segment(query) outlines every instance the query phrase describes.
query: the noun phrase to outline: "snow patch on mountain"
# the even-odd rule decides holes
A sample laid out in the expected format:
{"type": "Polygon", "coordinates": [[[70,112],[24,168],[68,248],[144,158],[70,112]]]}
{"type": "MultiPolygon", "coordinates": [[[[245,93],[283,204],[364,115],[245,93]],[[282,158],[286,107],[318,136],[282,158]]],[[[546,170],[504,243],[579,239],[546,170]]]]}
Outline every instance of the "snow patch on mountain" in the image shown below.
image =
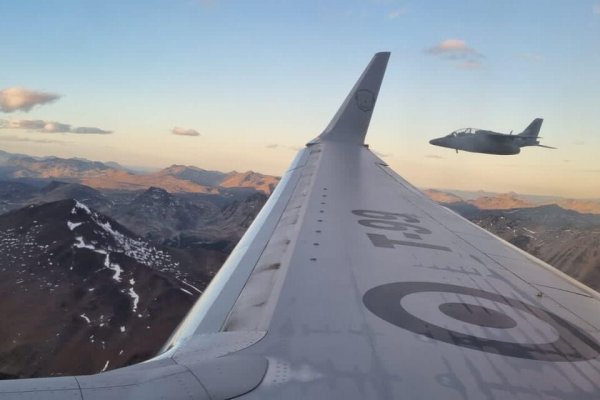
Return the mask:
{"type": "Polygon", "coordinates": [[[96,250],[94,246],[89,244],[87,244],[83,241],[83,237],[79,236],[75,238],[76,242],[73,246],[77,248],[84,248],[92,250],[96,250]]]}
{"type": "Polygon", "coordinates": [[[133,299],[132,310],[132,311],[134,314],[137,310],[138,304],[140,299],[138,294],[135,291],[133,287],[130,287],[128,292],[129,296],[133,299]]]}
{"type": "Polygon", "coordinates": [[[83,224],[83,222],[80,222],[74,223],[70,221],[67,221],[67,224],[70,230],[72,231],[79,226],[83,224]]]}
{"type": "Polygon", "coordinates": [[[121,275],[123,271],[121,267],[118,264],[110,262],[110,253],[107,253],[106,256],[104,263],[104,266],[114,272],[114,274],[112,278],[117,282],[121,282],[121,275]]]}
{"type": "Polygon", "coordinates": [[[72,211],[71,212],[72,214],[76,214],[77,213],[77,209],[80,209],[84,211],[89,215],[92,215],[92,213],[90,209],[84,204],[76,200],[75,201],[75,205],[72,211]]]}

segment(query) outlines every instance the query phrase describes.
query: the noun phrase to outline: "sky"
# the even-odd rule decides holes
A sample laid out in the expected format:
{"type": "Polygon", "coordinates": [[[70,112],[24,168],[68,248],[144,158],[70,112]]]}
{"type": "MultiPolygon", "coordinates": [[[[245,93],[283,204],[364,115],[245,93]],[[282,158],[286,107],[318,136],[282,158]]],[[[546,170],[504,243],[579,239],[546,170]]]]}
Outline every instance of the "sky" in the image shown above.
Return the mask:
{"type": "Polygon", "coordinates": [[[386,50],[392,54],[366,141],[396,171],[417,186],[552,195],[575,198],[600,198],[600,1],[534,0],[457,0],[453,2],[377,0],[243,0],[176,0],[112,1],[27,0],[0,3],[0,150],[40,156],[79,157],[102,161],[115,161],[128,166],[160,168],[175,164],[194,165],[205,169],[255,171],[281,176],[298,150],[323,130],[374,53],[386,50]],[[430,145],[429,140],[469,126],[507,133],[521,131],[536,117],[545,118],[541,131],[542,143],[559,149],[526,148],[517,156],[496,156],[459,152],[430,145]]]}

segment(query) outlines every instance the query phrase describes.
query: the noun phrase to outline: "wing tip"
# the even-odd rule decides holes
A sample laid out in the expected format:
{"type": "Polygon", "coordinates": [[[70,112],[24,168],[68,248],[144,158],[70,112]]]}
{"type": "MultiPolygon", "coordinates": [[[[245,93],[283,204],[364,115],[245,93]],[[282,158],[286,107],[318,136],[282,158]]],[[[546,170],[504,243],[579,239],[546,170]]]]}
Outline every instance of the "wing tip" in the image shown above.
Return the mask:
{"type": "Polygon", "coordinates": [[[323,139],[363,144],[364,140],[376,102],[391,52],[387,51],[375,53],[375,54],[342,104],[327,127],[313,142],[317,142],[323,139]]]}

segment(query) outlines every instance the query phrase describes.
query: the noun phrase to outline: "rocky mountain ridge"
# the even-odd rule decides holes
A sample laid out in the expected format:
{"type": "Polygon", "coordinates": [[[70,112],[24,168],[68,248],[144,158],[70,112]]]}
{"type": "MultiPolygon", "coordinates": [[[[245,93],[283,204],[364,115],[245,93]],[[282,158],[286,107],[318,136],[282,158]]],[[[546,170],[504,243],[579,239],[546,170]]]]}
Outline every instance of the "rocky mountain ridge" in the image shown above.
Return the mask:
{"type": "Polygon", "coordinates": [[[451,209],[469,220],[527,252],[555,267],[596,290],[600,290],[600,214],[586,214],[563,208],[562,204],[533,205],[527,203],[523,208],[523,199],[516,198],[515,194],[495,197],[488,195],[484,196],[482,202],[475,199],[455,201],[457,196],[448,195],[441,191],[426,191],[430,198],[451,209]],[[499,209],[487,209],[492,206],[503,207],[499,209]],[[508,205],[518,206],[512,208],[508,205]]]}
{"type": "Polygon", "coordinates": [[[564,209],[571,210],[581,213],[600,214],[600,199],[574,199],[546,196],[538,196],[524,195],[512,192],[506,193],[472,192],[457,191],[433,189],[425,189],[424,193],[433,200],[442,204],[461,203],[471,204],[479,209],[492,209],[496,210],[520,208],[530,208],[554,204],[559,206],[564,209]]]}
{"type": "Polygon", "coordinates": [[[243,188],[252,189],[263,192],[268,195],[274,190],[279,178],[251,171],[241,172],[234,171],[227,173],[206,170],[190,166],[175,165],[153,173],[136,173],[113,162],[105,163],[78,158],[65,159],[57,157],[33,157],[25,155],[2,152],[0,156],[0,179],[5,180],[25,179],[30,180],[58,180],[86,185],[97,189],[134,190],[146,189],[150,187],[159,187],[171,192],[204,193],[219,193],[222,188],[243,188]]]}
{"type": "Polygon", "coordinates": [[[10,319],[0,326],[0,372],[5,376],[38,376],[96,372],[129,364],[150,357],[149,349],[159,349],[201,292],[202,278],[181,269],[177,256],[140,238],[113,220],[74,200],[64,200],[20,209],[0,216],[0,292],[4,294],[0,307],[0,314],[10,319]]]}

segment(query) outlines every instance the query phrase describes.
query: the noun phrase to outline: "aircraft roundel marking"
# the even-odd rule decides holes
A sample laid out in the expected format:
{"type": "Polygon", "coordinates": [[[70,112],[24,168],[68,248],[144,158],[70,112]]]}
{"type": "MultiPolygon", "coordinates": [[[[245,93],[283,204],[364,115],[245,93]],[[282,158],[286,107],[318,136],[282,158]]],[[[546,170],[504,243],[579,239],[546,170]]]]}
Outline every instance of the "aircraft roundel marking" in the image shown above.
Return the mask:
{"type": "MultiPolygon", "coordinates": [[[[394,282],[375,287],[367,291],[363,297],[363,302],[369,311],[389,323],[406,330],[442,342],[488,353],[525,359],[556,362],[570,362],[594,359],[600,355],[600,345],[576,326],[548,310],[494,293],[478,289],[448,284],[431,282],[394,282]],[[542,325],[552,327],[557,335],[555,340],[543,343],[520,341],[504,341],[496,339],[491,333],[488,337],[471,334],[469,330],[463,332],[443,327],[418,317],[402,306],[401,301],[408,296],[429,293],[448,294],[480,299],[486,303],[498,303],[499,309],[506,308],[526,317],[528,321],[540,321],[542,325]]],[[[452,301],[443,303],[438,306],[440,313],[453,320],[485,329],[520,329],[518,323],[510,316],[496,310],[469,302],[452,301]]]]}
{"type": "Polygon", "coordinates": [[[501,312],[489,308],[474,304],[453,302],[439,304],[439,309],[443,314],[460,321],[483,327],[499,329],[509,329],[517,326],[517,322],[509,316],[501,312]]]}
{"type": "Polygon", "coordinates": [[[365,112],[368,112],[373,110],[375,103],[375,94],[369,90],[365,89],[361,89],[356,92],[355,97],[356,102],[359,109],[365,112]]]}

